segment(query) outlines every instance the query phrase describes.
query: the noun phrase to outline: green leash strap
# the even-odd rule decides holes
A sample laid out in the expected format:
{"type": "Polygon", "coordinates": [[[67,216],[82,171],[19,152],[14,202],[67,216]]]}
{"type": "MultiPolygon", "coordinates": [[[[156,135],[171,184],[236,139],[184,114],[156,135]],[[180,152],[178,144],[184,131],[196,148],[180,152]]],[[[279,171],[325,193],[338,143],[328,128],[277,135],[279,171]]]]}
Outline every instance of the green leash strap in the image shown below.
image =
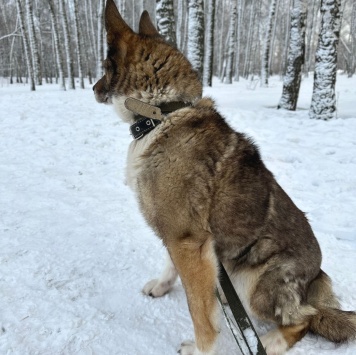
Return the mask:
{"type": "MultiPolygon", "coordinates": [[[[220,284],[223,291],[230,307],[232,313],[240,330],[241,336],[249,351],[249,355],[267,355],[265,350],[252,323],[243,306],[232,284],[224,267],[220,261],[220,284]],[[245,331],[249,329],[252,331],[257,341],[257,352],[253,352],[246,338],[245,331]]],[[[226,314],[224,309],[224,314],[227,319],[226,314]]],[[[237,340],[234,333],[235,340],[237,340]]],[[[230,322],[228,319],[228,325],[230,322]]],[[[240,348],[242,347],[238,344],[240,348]]]]}

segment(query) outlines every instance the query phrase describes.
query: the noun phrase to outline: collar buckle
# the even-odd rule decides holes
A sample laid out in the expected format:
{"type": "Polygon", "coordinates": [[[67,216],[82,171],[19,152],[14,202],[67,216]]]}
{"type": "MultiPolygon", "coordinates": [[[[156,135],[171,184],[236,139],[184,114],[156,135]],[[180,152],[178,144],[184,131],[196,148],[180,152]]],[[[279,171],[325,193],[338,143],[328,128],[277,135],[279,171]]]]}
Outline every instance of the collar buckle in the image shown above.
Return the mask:
{"type": "Polygon", "coordinates": [[[147,117],[142,117],[142,119],[141,119],[132,125],[130,126],[130,130],[131,134],[135,140],[137,140],[141,139],[144,135],[148,133],[152,130],[159,124],[162,123],[160,122],[162,121],[147,117]]]}

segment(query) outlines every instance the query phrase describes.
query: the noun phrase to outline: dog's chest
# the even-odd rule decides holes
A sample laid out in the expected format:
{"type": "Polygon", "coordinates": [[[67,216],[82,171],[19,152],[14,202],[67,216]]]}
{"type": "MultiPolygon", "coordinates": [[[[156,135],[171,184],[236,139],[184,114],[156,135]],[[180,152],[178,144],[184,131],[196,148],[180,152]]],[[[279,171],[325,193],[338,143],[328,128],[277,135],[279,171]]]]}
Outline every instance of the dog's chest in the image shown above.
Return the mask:
{"type": "Polygon", "coordinates": [[[147,135],[141,139],[132,141],[130,145],[128,150],[126,170],[126,183],[133,191],[138,192],[137,187],[137,182],[141,173],[145,169],[146,163],[144,156],[144,154],[147,149],[151,144],[156,132],[152,132],[148,135],[147,135]]]}

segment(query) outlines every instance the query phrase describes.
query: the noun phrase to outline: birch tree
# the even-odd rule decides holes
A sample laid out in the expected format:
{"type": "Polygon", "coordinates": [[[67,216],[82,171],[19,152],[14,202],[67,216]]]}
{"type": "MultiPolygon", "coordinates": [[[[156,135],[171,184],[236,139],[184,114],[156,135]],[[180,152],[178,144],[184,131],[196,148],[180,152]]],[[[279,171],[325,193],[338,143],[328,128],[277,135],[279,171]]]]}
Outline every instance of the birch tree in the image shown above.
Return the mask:
{"type": "MultiPolygon", "coordinates": [[[[138,14],[145,7],[155,19],[156,7],[163,9],[166,3],[170,4],[170,20],[163,25],[170,27],[175,22],[177,46],[192,62],[196,69],[202,72],[202,58],[204,57],[203,81],[205,85],[211,85],[205,74],[210,78],[213,74],[219,76],[222,81],[231,82],[232,73],[237,81],[241,75],[246,78],[261,74],[261,85],[265,85],[269,75],[278,74],[285,75],[290,64],[289,46],[291,41],[290,24],[291,15],[295,10],[296,0],[162,0],[155,1],[141,0],[116,0],[123,17],[136,28],[138,24],[138,14]],[[205,32],[203,28],[203,2],[206,10],[205,32]],[[238,11],[234,17],[236,3],[238,11]],[[275,14],[271,13],[275,5],[275,14]],[[235,26],[230,25],[235,20],[235,26]]],[[[49,10],[49,0],[19,0],[23,7],[25,34],[29,37],[29,29],[34,27],[33,36],[37,40],[42,76],[49,84],[54,77],[62,83],[62,76],[71,78],[87,76],[90,82],[92,76],[102,76],[102,61],[105,54],[106,44],[104,33],[103,11],[105,0],[52,0],[54,8],[54,19],[49,10]],[[32,4],[30,12],[25,5],[32,4]],[[78,49],[82,55],[81,64],[78,49]],[[77,16],[73,13],[76,5],[77,16]],[[62,66],[58,63],[62,58],[62,66]],[[67,25],[62,24],[67,20],[67,25]]],[[[0,1],[0,74],[12,81],[12,76],[20,83],[24,77],[29,80],[26,57],[20,25],[16,25],[17,17],[16,0],[0,1]]],[[[345,71],[350,77],[355,72],[356,60],[356,0],[343,0],[344,21],[341,23],[339,56],[337,64],[339,69],[345,71]]],[[[302,0],[309,5],[305,41],[305,61],[303,73],[314,70],[315,55],[320,29],[320,0],[302,0]]],[[[34,69],[34,51],[29,40],[29,55],[34,69]]],[[[159,23],[168,16],[158,14],[159,23]]],[[[158,24],[161,33],[165,30],[158,24]]],[[[294,90],[299,86],[293,83],[294,90]]]]}
{"type": "Polygon", "coordinates": [[[84,88],[83,65],[83,63],[81,45],[79,30],[78,9],[78,0],[74,0],[74,24],[76,43],[76,47],[77,57],[78,69],[80,84],[80,86],[83,90],[84,88]]]}
{"type": "Polygon", "coordinates": [[[159,32],[167,42],[176,47],[177,47],[176,31],[175,26],[174,9],[173,0],[156,0],[156,13],[157,27],[159,32]]]}
{"type": "Polygon", "coordinates": [[[271,43],[270,48],[269,62],[268,67],[270,72],[272,71],[272,67],[273,63],[274,55],[275,42],[277,29],[277,22],[279,18],[279,9],[282,1],[278,0],[277,1],[275,13],[274,19],[275,18],[273,27],[271,43]]]}
{"type": "Polygon", "coordinates": [[[177,47],[183,52],[184,33],[186,33],[184,23],[185,25],[186,11],[186,2],[184,1],[178,1],[178,5],[177,22],[177,29],[176,33],[177,41],[177,47]]]}
{"type": "Polygon", "coordinates": [[[277,107],[289,110],[295,110],[297,105],[301,81],[301,72],[304,61],[305,49],[305,30],[306,8],[305,0],[294,0],[293,8],[291,11],[291,17],[290,36],[287,63],[287,71],[284,79],[282,97],[277,107]]]}
{"type": "Polygon", "coordinates": [[[52,24],[54,43],[56,55],[56,59],[60,86],[62,90],[66,90],[64,74],[64,64],[63,62],[61,49],[59,40],[59,36],[57,20],[55,14],[55,8],[53,0],[47,0],[47,1],[49,5],[49,10],[52,24]]]}
{"type": "Polygon", "coordinates": [[[188,5],[189,18],[188,21],[188,34],[189,32],[187,47],[187,52],[188,58],[192,64],[193,68],[198,72],[201,78],[203,74],[204,48],[204,0],[189,0],[188,5]]]}
{"type": "Polygon", "coordinates": [[[352,42],[351,49],[351,77],[354,73],[355,75],[356,67],[356,2],[354,1],[352,6],[351,21],[351,44],[352,42]]]}
{"type": "Polygon", "coordinates": [[[37,85],[42,85],[42,75],[41,68],[40,57],[38,49],[38,45],[37,41],[35,28],[34,21],[33,9],[31,0],[26,0],[26,8],[28,27],[29,41],[31,49],[35,80],[37,85]]]}
{"type": "Polygon", "coordinates": [[[98,16],[97,27],[97,58],[96,73],[96,77],[99,78],[103,76],[103,69],[102,65],[104,57],[104,48],[103,37],[104,25],[103,27],[104,13],[105,4],[104,0],[99,0],[98,16]]]}
{"type": "Polygon", "coordinates": [[[208,6],[208,12],[207,25],[205,41],[206,41],[205,47],[204,64],[204,71],[203,82],[204,86],[212,86],[213,67],[214,51],[214,39],[215,17],[215,10],[216,0],[209,0],[207,4],[208,6]]]}
{"type": "Polygon", "coordinates": [[[238,3],[237,25],[237,30],[236,49],[236,53],[235,74],[235,81],[239,81],[240,75],[240,59],[241,43],[242,29],[243,11],[244,5],[243,7],[244,1],[245,0],[239,0],[238,3]]]}
{"type": "Polygon", "coordinates": [[[340,0],[322,0],[321,5],[321,26],[315,60],[314,84],[311,107],[309,112],[310,118],[327,120],[336,118],[336,102],[335,91],[337,64],[337,49],[339,40],[340,24],[340,0]]]}
{"type": "Polygon", "coordinates": [[[267,87],[268,85],[269,72],[270,54],[271,44],[272,32],[274,20],[276,9],[277,0],[272,0],[270,7],[270,11],[269,16],[267,29],[264,44],[261,73],[261,86],[263,86],[267,87]]]}
{"type": "Polygon", "coordinates": [[[250,7],[249,20],[249,24],[248,33],[246,41],[247,41],[246,45],[245,54],[245,59],[244,64],[243,75],[246,79],[248,77],[249,73],[250,58],[251,54],[252,45],[254,29],[254,24],[255,8],[256,0],[251,0],[250,7]]]}
{"type": "MultiPolygon", "coordinates": [[[[94,22],[94,18],[95,18],[93,10],[92,1],[90,0],[85,0],[89,2],[89,14],[90,32],[90,37],[92,45],[93,55],[94,59],[96,59],[97,52],[96,43],[96,39],[94,22]]],[[[88,29],[89,31],[89,28],[88,29]]]]}
{"type": "Polygon", "coordinates": [[[237,8],[237,0],[231,0],[230,3],[231,8],[230,9],[230,25],[229,38],[228,53],[226,69],[226,75],[225,82],[228,84],[232,84],[233,73],[234,59],[235,55],[236,33],[237,8]]]}
{"type": "Polygon", "coordinates": [[[124,19],[126,16],[126,1],[124,0],[120,0],[119,3],[119,7],[120,13],[124,19]]]}
{"type": "Polygon", "coordinates": [[[22,7],[20,0],[16,0],[16,3],[19,21],[22,34],[23,41],[26,60],[27,65],[28,75],[30,79],[31,86],[30,87],[32,91],[35,91],[35,84],[33,68],[30,49],[29,42],[29,41],[25,27],[24,15],[22,7]]]}
{"type": "MultiPolygon", "coordinates": [[[[221,15],[220,17],[217,25],[220,30],[218,42],[218,51],[219,55],[218,60],[218,76],[219,76],[222,82],[224,77],[225,57],[225,41],[224,20],[221,15]]],[[[219,13],[225,14],[225,1],[218,1],[218,9],[219,13]]]]}
{"type": "Polygon", "coordinates": [[[316,15],[317,1],[315,0],[309,0],[308,8],[309,8],[307,19],[306,38],[306,49],[305,56],[304,71],[305,77],[307,77],[311,67],[311,61],[312,55],[311,50],[313,37],[314,27],[316,15]]]}
{"type": "Polygon", "coordinates": [[[70,39],[68,23],[64,0],[59,0],[59,4],[60,14],[62,22],[63,33],[64,35],[64,42],[66,55],[67,67],[67,72],[69,84],[69,88],[71,89],[75,89],[75,87],[73,61],[70,43],[70,39]]]}

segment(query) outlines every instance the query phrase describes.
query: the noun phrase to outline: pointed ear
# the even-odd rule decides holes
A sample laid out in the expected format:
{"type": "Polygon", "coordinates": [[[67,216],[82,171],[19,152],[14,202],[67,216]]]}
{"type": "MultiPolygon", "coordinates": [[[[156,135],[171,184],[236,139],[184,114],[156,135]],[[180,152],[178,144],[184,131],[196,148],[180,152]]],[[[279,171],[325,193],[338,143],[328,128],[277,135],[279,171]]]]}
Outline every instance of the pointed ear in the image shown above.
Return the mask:
{"type": "Polygon", "coordinates": [[[149,15],[147,11],[145,9],[142,14],[140,19],[139,26],[139,34],[149,36],[156,37],[156,36],[160,37],[160,35],[156,28],[152,22],[149,15]]]}
{"type": "Polygon", "coordinates": [[[112,43],[113,37],[117,34],[122,35],[125,33],[133,33],[132,29],[127,25],[120,14],[114,1],[115,0],[107,0],[106,4],[105,13],[105,25],[107,33],[107,39],[108,43],[112,43]]]}

